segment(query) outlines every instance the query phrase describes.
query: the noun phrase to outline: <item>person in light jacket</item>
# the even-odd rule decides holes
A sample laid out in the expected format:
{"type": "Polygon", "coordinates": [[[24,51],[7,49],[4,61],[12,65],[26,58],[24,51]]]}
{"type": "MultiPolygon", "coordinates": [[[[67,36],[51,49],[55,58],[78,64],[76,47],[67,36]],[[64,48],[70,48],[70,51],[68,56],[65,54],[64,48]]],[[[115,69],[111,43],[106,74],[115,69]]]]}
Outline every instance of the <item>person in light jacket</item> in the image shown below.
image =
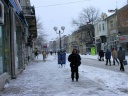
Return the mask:
{"type": "Polygon", "coordinates": [[[46,51],[42,51],[43,59],[44,63],[45,62],[46,56],[46,51]]]}
{"type": "Polygon", "coordinates": [[[124,66],[123,62],[125,59],[125,51],[121,49],[123,48],[121,47],[120,46],[118,53],[118,58],[120,62],[120,71],[126,71],[124,70],[124,66]]]}
{"type": "Polygon", "coordinates": [[[113,64],[114,66],[115,64],[115,60],[118,64],[119,66],[119,61],[117,59],[117,52],[113,47],[111,54],[112,52],[113,64]]]}

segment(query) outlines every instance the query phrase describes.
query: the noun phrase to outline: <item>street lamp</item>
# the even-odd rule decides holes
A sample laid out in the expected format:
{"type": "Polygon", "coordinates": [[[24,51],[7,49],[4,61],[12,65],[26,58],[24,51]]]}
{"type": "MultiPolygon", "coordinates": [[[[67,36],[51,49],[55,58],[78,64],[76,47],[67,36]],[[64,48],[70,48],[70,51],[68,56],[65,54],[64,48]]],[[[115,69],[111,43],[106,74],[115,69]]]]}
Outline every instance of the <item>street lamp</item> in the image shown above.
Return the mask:
{"type": "Polygon", "coordinates": [[[61,34],[63,34],[65,29],[64,25],[63,27],[62,25],[61,30],[63,30],[63,32],[60,31],[60,29],[57,33],[58,28],[56,27],[52,28],[57,32],[55,33],[59,34],[60,42],[60,51],[62,49],[61,46],[61,34]]]}
{"type": "MultiPolygon", "coordinates": [[[[58,28],[56,27],[52,28],[57,32],[55,33],[59,34],[60,42],[60,61],[61,67],[63,63],[62,62],[62,54],[61,41],[61,34],[63,34],[65,29],[64,25],[63,27],[62,25],[61,30],[63,30],[63,32],[60,31],[60,29],[57,33],[58,28]]],[[[58,59],[59,61],[59,58],[58,59]]]]}

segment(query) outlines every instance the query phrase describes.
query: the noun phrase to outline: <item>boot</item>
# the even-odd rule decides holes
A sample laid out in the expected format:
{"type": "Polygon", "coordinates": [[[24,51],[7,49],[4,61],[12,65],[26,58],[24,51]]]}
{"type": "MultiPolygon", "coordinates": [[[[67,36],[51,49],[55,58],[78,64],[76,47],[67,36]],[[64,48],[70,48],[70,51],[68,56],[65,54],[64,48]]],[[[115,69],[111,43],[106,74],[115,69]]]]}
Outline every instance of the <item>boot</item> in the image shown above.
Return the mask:
{"type": "Polygon", "coordinates": [[[72,78],[72,82],[74,82],[74,78],[72,78]]]}

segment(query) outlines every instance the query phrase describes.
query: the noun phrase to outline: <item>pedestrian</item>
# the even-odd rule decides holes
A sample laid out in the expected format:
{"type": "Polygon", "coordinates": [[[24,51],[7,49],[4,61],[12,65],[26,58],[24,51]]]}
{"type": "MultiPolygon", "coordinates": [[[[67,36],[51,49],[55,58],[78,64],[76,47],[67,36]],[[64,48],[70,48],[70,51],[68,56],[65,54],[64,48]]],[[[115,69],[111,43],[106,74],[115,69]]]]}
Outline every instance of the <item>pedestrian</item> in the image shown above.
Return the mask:
{"type": "Polygon", "coordinates": [[[27,58],[29,63],[30,57],[29,55],[27,58]]]}
{"type": "Polygon", "coordinates": [[[34,53],[35,54],[35,58],[39,59],[38,58],[38,49],[36,47],[34,53]]]}
{"type": "Polygon", "coordinates": [[[48,57],[49,52],[47,50],[46,54],[47,56],[45,57],[48,57]]]}
{"type": "Polygon", "coordinates": [[[56,52],[55,50],[55,54],[56,56],[56,52]]]}
{"type": "Polygon", "coordinates": [[[46,52],[44,51],[42,51],[43,59],[44,63],[45,62],[46,56],[46,52]]]}
{"type": "Polygon", "coordinates": [[[104,61],[104,54],[103,50],[100,50],[99,53],[99,61],[104,61]]]}
{"type": "Polygon", "coordinates": [[[50,52],[51,56],[53,52],[51,50],[50,52]]]}
{"type": "Polygon", "coordinates": [[[107,48],[107,51],[105,53],[106,65],[108,65],[108,60],[111,67],[111,59],[110,61],[111,57],[111,53],[107,48]]]}
{"type": "Polygon", "coordinates": [[[126,71],[124,70],[124,66],[123,62],[125,59],[125,51],[121,49],[123,48],[121,47],[120,46],[118,53],[118,58],[120,62],[120,71],[126,71]]]}
{"type": "Polygon", "coordinates": [[[71,72],[71,77],[73,82],[74,80],[74,75],[76,75],[75,78],[76,76],[76,80],[77,82],[79,78],[78,67],[80,66],[81,62],[81,58],[79,54],[78,54],[76,49],[73,49],[72,53],[69,55],[68,60],[70,62],[71,72]]]}
{"type": "Polygon", "coordinates": [[[119,61],[117,59],[117,52],[113,47],[112,50],[112,54],[111,52],[113,60],[113,65],[115,65],[115,60],[118,64],[119,66],[119,61]]]}

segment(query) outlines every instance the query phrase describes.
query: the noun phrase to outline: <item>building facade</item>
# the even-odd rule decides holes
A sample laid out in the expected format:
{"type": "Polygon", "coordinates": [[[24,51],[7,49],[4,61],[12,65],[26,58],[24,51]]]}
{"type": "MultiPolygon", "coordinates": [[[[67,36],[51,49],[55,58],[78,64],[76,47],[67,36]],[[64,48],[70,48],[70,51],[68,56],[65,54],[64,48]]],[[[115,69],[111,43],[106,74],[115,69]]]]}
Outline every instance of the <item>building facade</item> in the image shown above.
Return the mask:
{"type": "MultiPolygon", "coordinates": [[[[19,74],[25,69],[25,66],[28,60],[26,53],[29,51],[25,49],[27,49],[29,48],[27,45],[28,42],[27,37],[29,37],[28,33],[32,33],[32,32],[29,27],[30,27],[30,24],[34,24],[31,22],[28,27],[28,22],[23,13],[23,9],[24,10],[21,5],[23,5],[23,2],[20,2],[24,0],[1,0],[0,1],[0,6],[2,6],[0,9],[1,15],[2,13],[0,20],[0,90],[2,89],[7,82],[7,81],[11,79],[15,79],[18,75],[19,74]]],[[[37,34],[37,32],[38,31],[34,30],[35,33],[32,38],[36,38],[37,34]]],[[[36,26],[37,25],[34,25],[34,29],[36,26]]],[[[31,54],[33,53],[31,50],[31,54]]],[[[25,0],[24,1],[25,2],[26,2],[25,0]]],[[[33,45],[32,46],[33,48],[33,45]]]]}
{"type": "Polygon", "coordinates": [[[123,48],[126,52],[127,56],[128,54],[128,5],[126,5],[117,11],[118,19],[118,31],[117,42],[117,44],[118,42],[117,47],[121,47],[119,46],[123,47],[123,48]]]}
{"type": "Polygon", "coordinates": [[[9,57],[11,56],[10,47],[10,27],[9,12],[9,8],[7,2],[8,1],[2,0],[0,2],[1,9],[0,10],[1,17],[0,15],[0,90],[3,88],[7,80],[10,79],[11,75],[11,59],[9,57]]]}

